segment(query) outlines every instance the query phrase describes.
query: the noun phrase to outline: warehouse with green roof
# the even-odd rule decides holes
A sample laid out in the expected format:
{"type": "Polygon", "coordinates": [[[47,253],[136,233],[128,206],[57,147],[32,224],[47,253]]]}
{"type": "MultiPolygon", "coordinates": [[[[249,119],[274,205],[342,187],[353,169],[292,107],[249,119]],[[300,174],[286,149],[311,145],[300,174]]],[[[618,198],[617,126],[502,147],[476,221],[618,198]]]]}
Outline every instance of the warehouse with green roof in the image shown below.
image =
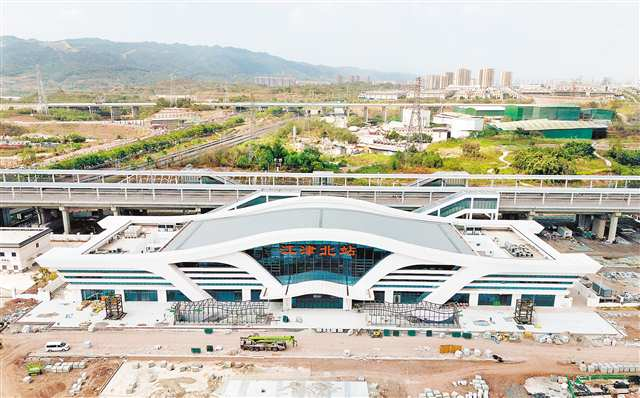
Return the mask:
{"type": "Polygon", "coordinates": [[[498,129],[504,131],[515,131],[520,129],[531,133],[539,132],[546,138],[573,139],[595,139],[606,138],[607,132],[607,126],[601,122],[578,120],[574,121],[562,120],[536,119],[538,120],[524,120],[508,122],[497,122],[492,125],[498,129]]]}
{"type": "Polygon", "coordinates": [[[579,106],[573,105],[507,105],[504,112],[504,116],[509,118],[511,121],[532,120],[539,119],[577,121],[581,116],[581,110],[579,106]]]}
{"type": "Polygon", "coordinates": [[[462,105],[454,107],[454,112],[467,114],[472,116],[491,117],[500,117],[504,116],[505,112],[505,106],[497,105],[462,105]]]}
{"type": "Polygon", "coordinates": [[[615,111],[607,109],[597,108],[586,108],[581,110],[581,119],[586,120],[603,120],[612,121],[615,115],[615,111]]]}

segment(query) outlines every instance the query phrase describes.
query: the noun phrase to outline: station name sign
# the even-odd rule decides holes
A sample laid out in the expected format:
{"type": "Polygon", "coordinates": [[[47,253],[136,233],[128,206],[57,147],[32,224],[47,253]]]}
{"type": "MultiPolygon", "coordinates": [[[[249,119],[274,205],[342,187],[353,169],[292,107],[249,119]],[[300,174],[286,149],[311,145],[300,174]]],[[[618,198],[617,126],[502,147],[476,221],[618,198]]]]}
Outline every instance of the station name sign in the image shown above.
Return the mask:
{"type": "Polygon", "coordinates": [[[338,255],[343,256],[356,257],[356,247],[352,245],[340,245],[320,244],[322,245],[306,244],[299,245],[291,244],[282,244],[279,246],[281,255],[311,256],[334,257],[338,255]]]}

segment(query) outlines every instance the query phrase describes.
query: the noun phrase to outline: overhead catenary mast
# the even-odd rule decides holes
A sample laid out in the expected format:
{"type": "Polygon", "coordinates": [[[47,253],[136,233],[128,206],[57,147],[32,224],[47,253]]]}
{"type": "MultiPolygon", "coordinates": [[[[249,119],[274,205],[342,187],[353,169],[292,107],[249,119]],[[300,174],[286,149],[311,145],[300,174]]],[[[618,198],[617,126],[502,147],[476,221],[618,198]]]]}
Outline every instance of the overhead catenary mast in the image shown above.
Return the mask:
{"type": "Polygon", "coordinates": [[[41,71],[39,63],[38,65],[37,63],[36,68],[37,91],[38,97],[38,112],[44,114],[48,114],[48,108],[46,96],[42,79],[41,71]]]}
{"type": "Polygon", "coordinates": [[[422,84],[421,77],[417,77],[415,82],[414,89],[414,98],[413,104],[411,110],[412,110],[407,131],[408,134],[422,133],[422,115],[420,102],[421,98],[421,90],[422,84]]]}

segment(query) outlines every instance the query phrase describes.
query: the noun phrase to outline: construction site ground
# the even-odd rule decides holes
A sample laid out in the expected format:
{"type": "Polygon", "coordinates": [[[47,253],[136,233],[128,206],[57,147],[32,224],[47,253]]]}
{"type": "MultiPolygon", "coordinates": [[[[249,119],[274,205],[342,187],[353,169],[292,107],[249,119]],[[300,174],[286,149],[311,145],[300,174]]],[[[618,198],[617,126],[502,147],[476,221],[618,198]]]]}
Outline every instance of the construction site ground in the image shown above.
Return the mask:
{"type": "MultiPolygon", "coordinates": [[[[415,396],[426,387],[449,391],[454,390],[450,382],[479,374],[486,378],[492,389],[492,396],[507,396],[504,391],[524,382],[527,377],[538,375],[578,373],[578,368],[569,360],[582,360],[588,362],[638,362],[638,347],[621,343],[615,346],[606,346],[586,338],[563,345],[549,345],[528,340],[498,343],[480,338],[469,340],[447,337],[404,336],[375,339],[365,335],[352,335],[333,333],[320,333],[310,330],[286,333],[295,335],[299,345],[284,352],[261,352],[251,353],[238,350],[240,336],[248,334],[247,331],[216,331],[212,334],[205,334],[203,329],[179,330],[128,329],[90,332],[86,331],[49,330],[38,333],[2,334],[3,348],[0,352],[0,397],[46,397],[65,396],[71,384],[80,375],[79,368],[68,374],[47,374],[35,377],[32,384],[23,384],[22,379],[25,375],[24,361],[27,356],[53,356],[43,351],[46,341],[64,340],[72,347],[69,352],[55,353],[54,358],[109,358],[90,361],[86,371],[97,379],[98,372],[104,381],[111,377],[120,359],[152,361],[167,360],[175,364],[216,363],[227,361],[261,366],[261,371],[244,377],[268,379],[291,378],[292,372],[282,372],[282,367],[295,369],[301,380],[354,380],[363,376],[368,382],[379,383],[386,397],[415,396]],[[506,364],[477,358],[457,360],[450,354],[439,354],[438,347],[442,344],[459,344],[466,348],[488,349],[505,358],[506,364]],[[222,347],[219,352],[205,353],[206,344],[222,347]],[[201,347],[203,354],[191,354],[191,347],[201,347]],[[85,344],[86,340],[92,342],[89,349],[85,344]]],[[[92,396],[88,391],[82,390],[83,395],[92,396]]]]}

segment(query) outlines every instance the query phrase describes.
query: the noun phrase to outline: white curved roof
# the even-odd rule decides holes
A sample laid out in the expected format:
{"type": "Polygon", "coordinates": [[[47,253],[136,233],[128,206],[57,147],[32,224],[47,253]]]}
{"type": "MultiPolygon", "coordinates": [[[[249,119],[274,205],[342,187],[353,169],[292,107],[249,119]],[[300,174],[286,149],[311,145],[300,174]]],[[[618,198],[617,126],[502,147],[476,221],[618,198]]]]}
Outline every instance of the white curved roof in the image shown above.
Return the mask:
{"type": "MultiPolygon", "coordinates": [[[[368,233],[424,247],[472,255],[472,250],[451,224],[432,221],[416,217],[404,217],[404,215],[378,214],[348,207],[330,206],[325,202],[323,207],[311,206],[276,206],[266,211],[244,213],[227,217],[196,220],[191,222],[167,244],[164,250],[180,250],[215,244],[263,233],[297,229],[333,229],[368,233]]],[[[305,202],[305,199],[289,199],[296,202],[305,202]]],[[[279,201],[283,205],[284,200],[279,201]]]]}

